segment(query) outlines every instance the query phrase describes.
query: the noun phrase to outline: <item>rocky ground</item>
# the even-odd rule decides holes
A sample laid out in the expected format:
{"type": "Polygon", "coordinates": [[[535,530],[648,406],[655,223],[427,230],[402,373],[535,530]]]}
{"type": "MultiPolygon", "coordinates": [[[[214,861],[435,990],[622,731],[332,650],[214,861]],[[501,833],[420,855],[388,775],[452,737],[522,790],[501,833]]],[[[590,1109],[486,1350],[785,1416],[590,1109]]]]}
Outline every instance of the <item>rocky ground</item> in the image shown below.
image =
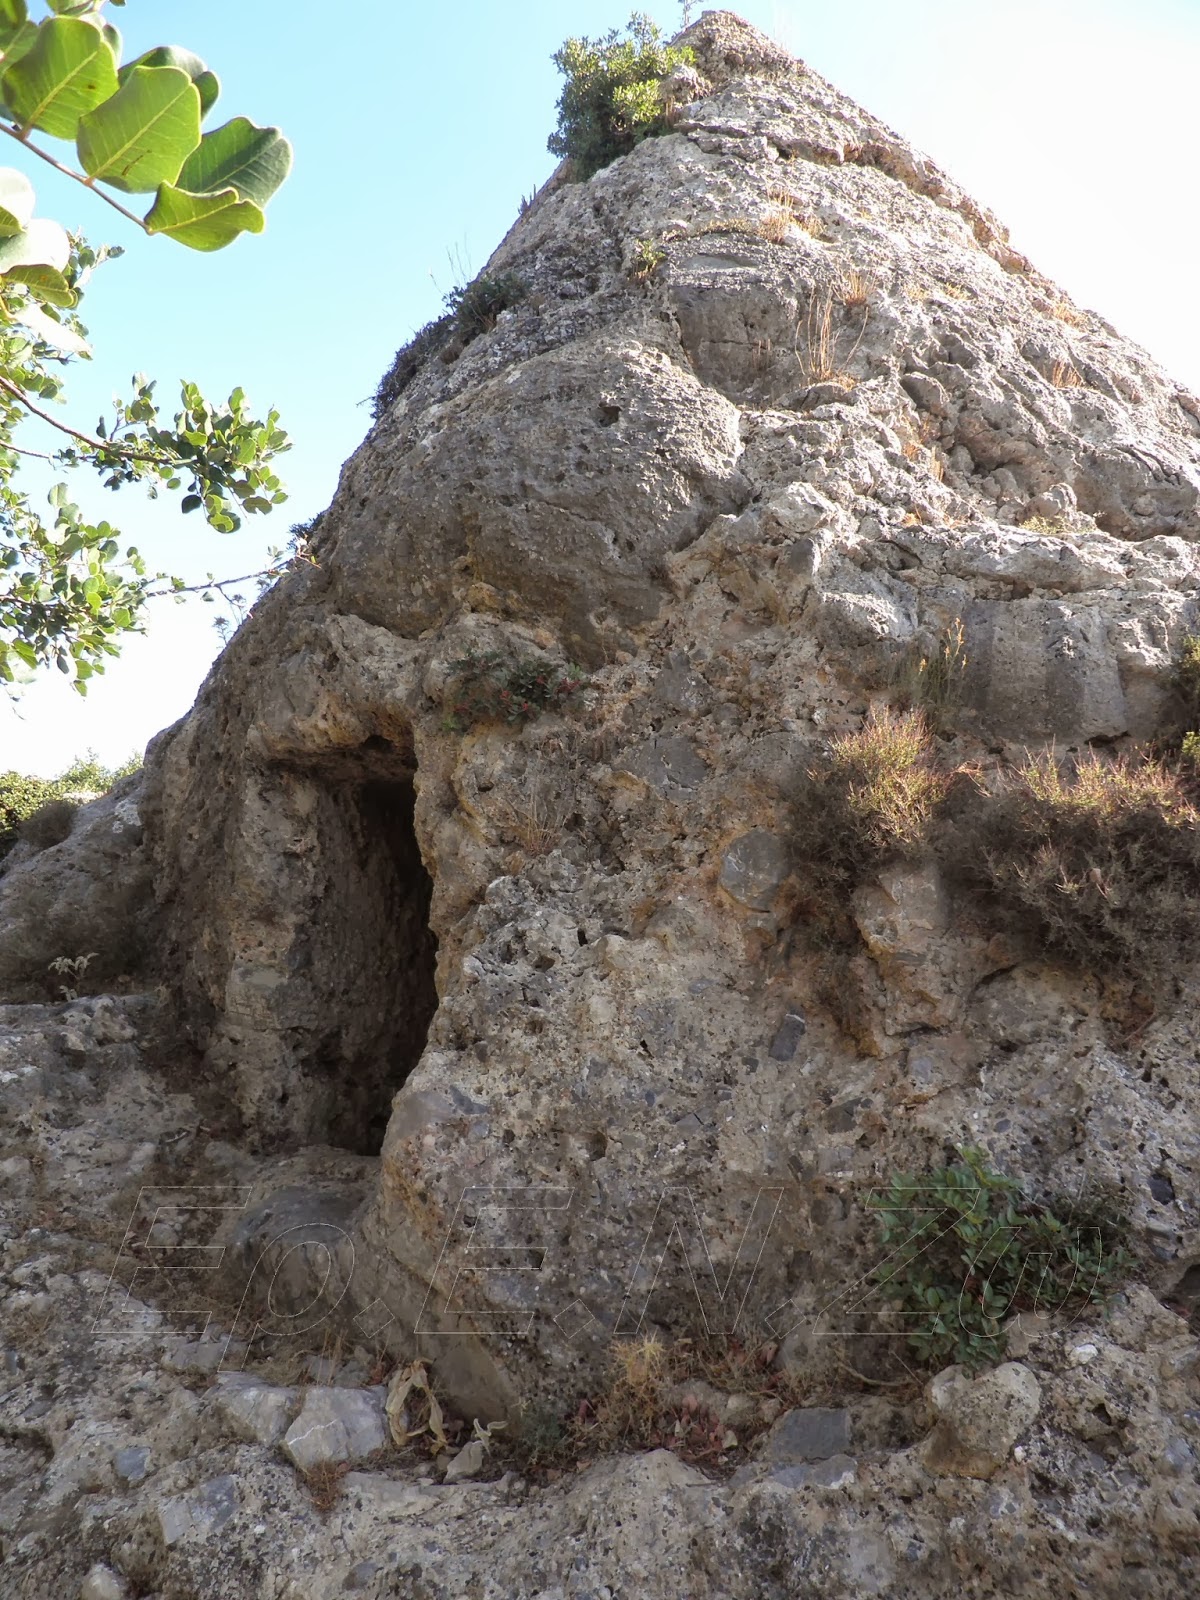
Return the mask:
{"type": "Polygon", "coordinates": [[[708,13],[689,33],[698,61],[673,127],[580,185],[552,180],[488,263],[525,287],[489,332],[398,363],[386,404],[314,536],[315,561],[268,595],[221,656],[190,715],[151,744],[145,771],[84,810],[62,843],[13,851],[0,878],[0,1162],[4,1213],[0,1575],[20,1600],[307,1600],[346,1593],[445,1600],[1061,1595],[1170,1599],[1200,1589],[1200,1124],[1196,972],[1182,956],[1153,990],[1054,957],[963,890],[934,850],[884,860],[824,908],[797,801],[812,765],[890,706],[924,705],[944,768],[996,777],[1032,749],[1129,754],[1185,725],[1173,661],[1196,627],[1200,403],[1011,249],[1002,228],[920,153],[729,13],[708,13]],[[1124,1216],[1127,1256],[1110,1302],[1010,1320],[1004,1359],[980,1371],[906,1367],[904,1334],[864,1289],[879,1246],[863,1199],[895,1172],[927,1170],[969,1144],[1039,1197],[1106,1195],[1124,1216]],[[673,1369],[669,1427],[598,1431],[617,1355],[658,1339],[675,1361],[698,1331],[772,1349],[771,1375],[673,1369]],[[445,1405],[448,1449],[434,1452],[424,1391],[399,1389],[418,1361],[445,1405]],[[572,1450],[537,1452],[532,1417],[575,1417],[572,1450]],[[517,691],[545,714],[511,717],[499,696],[517,691]]]}

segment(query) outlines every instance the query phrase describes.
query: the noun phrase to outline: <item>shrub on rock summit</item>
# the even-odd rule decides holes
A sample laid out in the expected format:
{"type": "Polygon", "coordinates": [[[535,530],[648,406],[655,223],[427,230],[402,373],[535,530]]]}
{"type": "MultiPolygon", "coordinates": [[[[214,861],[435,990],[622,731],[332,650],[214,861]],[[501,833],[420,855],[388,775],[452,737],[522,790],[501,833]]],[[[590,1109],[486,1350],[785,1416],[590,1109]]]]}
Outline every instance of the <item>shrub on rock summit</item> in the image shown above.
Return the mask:
{"type": "Polygon", "coordinates": [[[645,14],[634,13],[625,38],[615,28],[598,40],[571,37],[552,58],[567,80],[560,97],[558,129],[547,142],[551,153],[571,159],[573,179],[584,181],[648,137],[668,130],[667,110],[658,92],[661,81],[681,66],[693,64],[695,54],[688,48],[665,45],[659,29],[645,14]]]}

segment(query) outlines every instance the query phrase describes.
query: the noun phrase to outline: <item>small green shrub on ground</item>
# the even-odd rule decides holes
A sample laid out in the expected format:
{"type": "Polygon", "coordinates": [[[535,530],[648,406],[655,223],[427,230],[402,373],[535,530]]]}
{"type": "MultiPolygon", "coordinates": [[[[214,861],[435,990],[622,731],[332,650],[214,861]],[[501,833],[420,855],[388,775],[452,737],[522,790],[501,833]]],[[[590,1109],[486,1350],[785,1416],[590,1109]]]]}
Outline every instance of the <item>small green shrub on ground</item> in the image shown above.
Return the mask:
{"type": "Polygon", "coordinates": [[[46,849],[65,840],[70,834],[78,807],[78,803],[65,799],[53,799],[44,803],[19,825],[18,833],[20,838],[38,850],[46,849]]]}
{"type": "Polygon", "coordinates": [[[547,143],[551,153],[571,160],[571,177],[583,182],[648,137],[669,131],[668,113],[659,95],[659,83],[679,66],[695,62],[691,49],[664,44],[660,30],[644,13],[632,15],[625,38],[616,28],[598,39],[569,38],[552,59],[567,79],[558,104],[559,126],[547,143]]]}
{"type": "Polygon", "coordinates": [[[1005,1348],[1002,1320],[1020,1311],[1043,1312],[1075,1309],[1104,1300],[1128,1266],[1123,1218],[1102,1208],[1084,1212],[1065,1199],[1042,1205],[1026,1197],[1018,1181],[990,1168],[981,1150],[965,1148],[960,1162],[920,1175],[898,1175],[869,1205],[877,1213],[887,1257],[871,1276],[908,1325],[907,1346],[920,1362],[941,1366],[957,1361],[970,1371],[1003,1359],[1005,1348]]]}
{"type": "Polygon", "coordinates": [[[984,896],[993,914],[1018,937],[1032,938],[1041,950],[1102,977],[1138,976],[1152,982],[1164,979],[1181,963],[1200,953],[1200,817],[1179,776],[1158,761],[1129,758],[1106,760],[1094,753],[1066,768],[1050,753],[1033,757],[989,790],[979,786],[946,836],[945,858],[956,877],[984,896]]]}
{"type": "Polygon", "coordinates": [[[452,664],[453,677],[447,701],[446,724],[449,731],[464,731],[471,726],[500,722],[515,724],[529,721],[547,711],[567,709],[575,703],[588,678],[579,667],[555,668],[540,658],[528,657],[515,660],[499,650],[480,653],[470,652],[452,664]]]}

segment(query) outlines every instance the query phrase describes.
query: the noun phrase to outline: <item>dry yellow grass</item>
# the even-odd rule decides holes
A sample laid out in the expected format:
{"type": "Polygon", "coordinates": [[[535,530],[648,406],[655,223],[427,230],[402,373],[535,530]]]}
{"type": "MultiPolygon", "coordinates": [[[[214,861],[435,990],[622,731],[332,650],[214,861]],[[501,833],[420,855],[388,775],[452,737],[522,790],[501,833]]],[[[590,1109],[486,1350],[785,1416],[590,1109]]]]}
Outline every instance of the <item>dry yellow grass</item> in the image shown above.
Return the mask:
{"type": "Polygon", "coordinates": [[[906,459],[914,463],[923,461],[932,477],[939,482],[943,481],[946,467],[946,460],[934,443],[940,429],[937,419],[925,414],[920,419],[918,427],[914,429],[911,423],[905,418],[901,425],[902,432],[901,449],[906,459]]]}
{"type": "Polygon", "coordinates": [[[761,237],[773,243],[784,243],[795,224],[795,217],[792,211],[782,206],[774,206],[758,221],[757,230],[761,237]]]}
{"type": "Polygon", "coordinates": [[[1050,374],[1050,381],[1056,388],[1063,389],[1079,387],[1083,385],[1083,380],[1080,374],[1070,362],[1060,360],[1055,363],[1050,374]]]}
{"type": "Polygon", "coordinates": [[[878,289],[878,283],[874,275],[852,268],[845,271],[840,280],[840,291],[843,304],[849,308],[866,306],[878,289]]]}
{"type": "Polygon", "coordinates": [[[751,349],[751,364],[755,371],[763,371],[770,365],[773,354],[773,343],[770,337],[762,337],[755,341],[751,349]]]}
{"type": "Polygon", "coordinates": [[[1073,327],[1081,327],[1086,325],[1088,317],[1065,297],[1061,296],[1050,301],[1038,302],[1038,308],[1048,315],[1063,323],[1073,327]]]}
{"type": "Polygon", "coordinates": [[[866,329],[867,311],[863,307],[863,320],[850,348],[843,357],[840,351],[842,332],[836,322],[834,291],[828,287],[812,292],[803,320],[797,325],[796,352],[804,382],[809,385],[832,381],[850,389],[857,381],[848,369],[866,329]]]}

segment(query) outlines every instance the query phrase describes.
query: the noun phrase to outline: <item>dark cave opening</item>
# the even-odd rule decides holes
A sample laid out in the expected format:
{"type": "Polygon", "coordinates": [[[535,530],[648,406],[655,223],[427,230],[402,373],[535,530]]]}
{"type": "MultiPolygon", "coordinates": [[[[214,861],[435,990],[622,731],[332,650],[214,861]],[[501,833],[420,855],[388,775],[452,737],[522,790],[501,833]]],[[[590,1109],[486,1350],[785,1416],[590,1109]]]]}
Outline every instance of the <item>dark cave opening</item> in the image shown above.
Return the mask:
{"type": "Polygon", "coordinates": [[[395,1095],[419,1060],[438,1001],[435,984],[437,942],[429,922],[433,884],[422,860],[414,825],[415,796],[412,766],[393,745],[373,738],[353,753],[309,767],[300,779],[308,793],[316,860],[306,874],[305,913],[287,958],[295,1007],[288,1019],[290,1069],[280,1089],[281,1120],[299,1142],[318,1141],[370,1156],[379,1153],[395,1095]]]}

